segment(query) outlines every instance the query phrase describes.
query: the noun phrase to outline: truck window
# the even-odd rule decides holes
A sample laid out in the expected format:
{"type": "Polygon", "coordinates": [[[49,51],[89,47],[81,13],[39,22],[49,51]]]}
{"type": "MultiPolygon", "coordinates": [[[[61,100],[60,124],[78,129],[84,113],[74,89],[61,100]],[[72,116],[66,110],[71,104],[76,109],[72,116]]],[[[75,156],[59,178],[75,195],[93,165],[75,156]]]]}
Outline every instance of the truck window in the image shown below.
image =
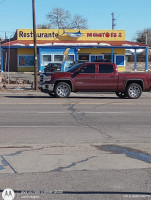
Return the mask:
{"type": "Polygon", "coordinates": [[[80,73],[95,73],[95,64],[87,64],[89,65],[85,65],[80,69],[80,73]]]}
{"type": "Polygon", "coordinates": [[[113,73],[114,72],[113,65],[109,64],[99,64],[99,73],[113,73]]]}
{"type": "Polygon", "coordinates": [[[83,65],[83,63],[79,63],[79,64],[73,66],[67,71],[70,72],[71,72],[71,73],[78,69],[79,67],[83,65]]]}

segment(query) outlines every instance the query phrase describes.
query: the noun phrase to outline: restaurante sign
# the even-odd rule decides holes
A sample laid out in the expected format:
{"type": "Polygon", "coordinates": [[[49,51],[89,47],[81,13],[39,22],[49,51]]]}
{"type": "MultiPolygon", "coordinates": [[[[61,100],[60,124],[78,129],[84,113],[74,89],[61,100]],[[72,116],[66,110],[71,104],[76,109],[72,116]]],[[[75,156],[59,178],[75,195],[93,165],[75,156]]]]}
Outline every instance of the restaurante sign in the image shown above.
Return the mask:
{"type": "MultiPolygon", "coordinates": [[[[125,31],[123,30],[93,30],[81,29],[80,31],[81,35],[80,37],[70,37],[70,35],[76,33],[80,30],[69,29],[64,30],[62,29],[38,29],[37,28],[36,33],[37,40],[47,40],[54,41],[52,40],[59,41],[71,40],[82,41],[106,41],[124,41],[125,39],[125,31]],[[71,34],[69,34],[70,32],[71,34]]],[[[18,29],[17,32],[17,40],[33,40],[33,30],[31,29],[18,29]]]]}

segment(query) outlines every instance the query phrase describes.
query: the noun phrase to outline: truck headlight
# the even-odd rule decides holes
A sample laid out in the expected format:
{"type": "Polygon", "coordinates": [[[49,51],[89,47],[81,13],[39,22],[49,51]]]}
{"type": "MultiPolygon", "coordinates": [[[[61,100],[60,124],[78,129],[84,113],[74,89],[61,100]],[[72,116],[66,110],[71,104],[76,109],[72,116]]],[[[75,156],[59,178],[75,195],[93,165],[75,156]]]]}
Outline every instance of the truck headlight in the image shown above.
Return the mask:
{"type": "Polygon", "coordinates": [[[51,80],[51,76],[50,75],[48,76],[44,76],[43,81],[43,82],[50,81],[51,80]]]}

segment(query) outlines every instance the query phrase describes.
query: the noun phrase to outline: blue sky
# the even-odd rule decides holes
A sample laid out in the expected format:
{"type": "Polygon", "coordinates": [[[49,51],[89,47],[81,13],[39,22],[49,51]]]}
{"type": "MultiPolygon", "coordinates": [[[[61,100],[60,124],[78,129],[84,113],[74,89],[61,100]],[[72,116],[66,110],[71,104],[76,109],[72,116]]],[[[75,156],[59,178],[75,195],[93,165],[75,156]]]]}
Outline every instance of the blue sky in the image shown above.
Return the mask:
{"type": "MultiPolygon", "coordinates": [[[[112,28],[112,18],[111,14],[113,11],[116,19],[116,24],[115,29],[120,30],[126,30],[126,40],[132,41],[136,36],[136,32],[142,30],[146,28],[151,28],[151,0],[74,0],[35,0],[36,6],[36,23],[39,24],[48,22],[46,16],[51,9],[58,7],[63,8],[71,12],[72,15],[77,14],[81,15],[88,20],[88,29],[109,30],[112,28]]],[[[8,38],[15,32],[17,28],[32,28],[32,0],[0,0],[0,36],[4,37],[6,31],[8,38]]]]}

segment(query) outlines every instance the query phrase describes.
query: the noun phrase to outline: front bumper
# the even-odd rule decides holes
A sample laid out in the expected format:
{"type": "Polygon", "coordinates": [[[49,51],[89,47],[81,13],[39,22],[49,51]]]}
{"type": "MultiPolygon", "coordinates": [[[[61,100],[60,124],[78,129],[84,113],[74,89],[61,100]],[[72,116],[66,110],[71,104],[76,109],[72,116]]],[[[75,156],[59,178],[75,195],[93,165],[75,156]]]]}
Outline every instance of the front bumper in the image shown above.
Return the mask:
{"type": "Polygon", "coordinates": [[[43,85],[39,85],[38,87],[41,91],[46,93],[53,92],[54,88],[54,84],[41,84],[43,85]]]}

